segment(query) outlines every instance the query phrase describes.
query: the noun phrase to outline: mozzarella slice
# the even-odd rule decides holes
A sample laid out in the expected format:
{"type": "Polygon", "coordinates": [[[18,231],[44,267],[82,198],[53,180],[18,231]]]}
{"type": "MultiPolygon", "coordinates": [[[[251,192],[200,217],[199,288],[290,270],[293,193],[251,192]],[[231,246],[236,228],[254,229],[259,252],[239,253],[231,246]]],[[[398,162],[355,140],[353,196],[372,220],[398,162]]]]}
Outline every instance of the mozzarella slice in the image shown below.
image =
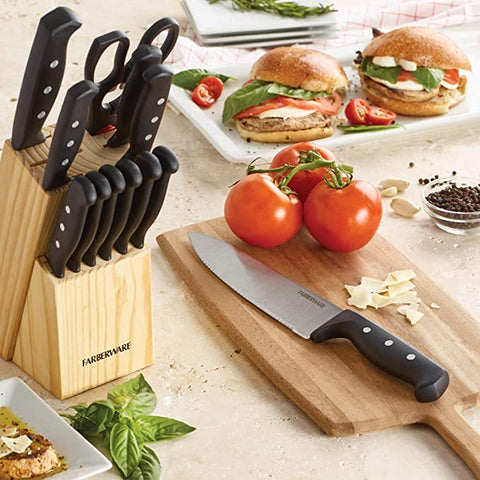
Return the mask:
{"type": "Polygon", "coordinates": [[[258,115],[258,118],[280,118],[285,119],[295,117],[302,117],[307,116],[315,112],[315,109],[309,110],[296,108],[294,107],[286,106],[275,109],[268,110],[263,112],[258,115]]]}
{"type": "Polygon", "coordinates": [[[421,84],[417,82],[412,80],[400,81],[394,84],[385,80],[374,77],[370,77],[378,83],[382,84],[390,88],[394,89],[403,90],[416,91],[420,91],[424,89],[424,88],[421,84]]]}
{"type": "Polygon", "coordinates": [[[416,71],[417,67],[417,66],[414,62],[403,59],[399,59],[397,64],[401,66],[403,70],[410,71],[416,71]]]}
{"type": "Polygon", "coordinates": [[[13,452],[20,454],[24,452],[31,445],[32,441],[28,436],[24,435],[14,438],[4,437],[0,437],[4,444],[13,452]]]}
{"type": "Polygon", "coordinates": [[[458,83],[456,84],[451,84],[443,80],[442,80],[440,84],[444,88],[452,90],[457,88],[458,87],[458,83]]]}
{"type": "Polygon", "coordinates": [[[395,67],[397,64],[395,58],[390,56],[376,56],[372,58],[372,63],[382,67],[395,67]]]}

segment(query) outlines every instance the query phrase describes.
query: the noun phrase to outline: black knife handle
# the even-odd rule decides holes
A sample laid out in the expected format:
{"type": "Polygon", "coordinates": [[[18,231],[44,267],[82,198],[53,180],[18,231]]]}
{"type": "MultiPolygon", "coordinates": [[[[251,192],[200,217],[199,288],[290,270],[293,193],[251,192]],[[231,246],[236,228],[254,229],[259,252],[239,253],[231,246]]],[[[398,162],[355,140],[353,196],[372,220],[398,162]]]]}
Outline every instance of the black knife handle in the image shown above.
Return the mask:
{"type": "Polygon", "coordinates": [[[109,181],[100,173],[96,171],[90,171],[85,175],[94,185],[97,195],[97,201],[89,208],[84,227],[79,243],[70,257],[67,262],[67,267],[74,272],[79,272],[81,268],[81,261],[83,256],[90,246],[94,239],[99,225],[104,201],[111,197],[112,191],[109,181]]]}
{"type": "Polygon", "coordinates": [[[98,86],[93,82],[86,80],[82,80],[69,88],[65,97],[54,132],[51,144],[42,184],[43,188],[47,190],[59,187],[67,183],[70,179],[68,176],[68,170],[72,163],[80,147],[84,135],[90,101],[98,92],[98,86]]]}
{"type": "Polygon", "coordinates": [[[139,167],[131,160],[124,158],[119,161],[115,166],[122,172],[126,182],[126,187],[122,194],[118,195],[113,222],[109,232],[106,238],[98,251],[101,258],[107,261],[111,259],[113,246],[125,227],[131,210],[133,197],[135,189],[139,187],[142,182],[142,175],[139,167]]]}
{"type": "Polygon", "coordinates": [[[409,383],[415,387],[415,396],[419,402],[431,402],[440,398],[447,388],[449,383],[449,373],[433,361],[384,329],[356,312],[349,310],[345,310],[313,332],[310,337],[312,341],[319,343],[332,338],[348,338],[366,358],[381,369],[402,380],[409,383]]]}
{"type": "Polygon", "coordinates": [[[171,150],[164,146],[158,146],[153,150],[153,154],[159,159],[162,169],[162,176],[155,182],[154,182],[148,205],[144,215],[138,227],[129,241],[137,248],[143,248],[145,240],[146,233],[157,217],[163,205],[171,175],[178,171],[179,165],[177,157],[171,150]]]}
{"type": "Polygon", "coordinates": [[[55,275],[59,278],[63,278],[65,270],[66,263],[78,244],[83,230],[89,207],[94,204],[97,199],[97,194],[93,183],[87,178],[83,176],[78,176],[73,179],[65,196],[51,241],[47,255],[47,259],[55,275]]]}
{"type": "Polygon", "coordinates": [[[67,46],[70,37],[82,24],[79,18],[73,11],[66,7],[58,7],[41,18],[35,36],[27,63],[19,95],[14,119],[12,135],[12,145],[15,150],[19,150],[39,144],[45,139],[41,130],[58,94],[65,70],[67,46]]]}
{"type": "Polygon", "coordinates": [[[125,179],[121,171],[112,165],[103,165],[99,170],[99,172],[106,177],[110,184],[112,191],[110,198],[104,201],[100,220],[96,234],[94,239],[90,246],[82,258],[84,263],[92,267],[96,265],[96,257],[99,249],[105,240],[111,228],[114,217],[118,194],[122,193],[126,187],[125,179]]]}
{"type": "Polygon", "coordinates": [[[162,169],[160,161],[156,156],[149,152],[142,152],[135,158],[135,162],[140,169],[143,179],[142,184],[135,190],[132,202],[132,207],[126,225],[114,245],[115,249],[122,254],[127,253],[130,239],[132,235],[138,227],[146,211],[150,198],[154,182],[158,180],[162,174],[162,169]]]}
{"type": "Polygon", "coordinates": [[[114,148],[128,143],[132,120],[144,83],[143,74],[150,66],[161,63],[162,59],[161,51],[158,47],[151,45],[141,45],[132,53],[133,67],[127,83],[125,85],[118,108],[116,130],[115,134],[107,141],[108,147],[114,148]]]}
{"type": "Polygon", "coordinates": [[[173,73],[169,68],[160,64],[149,67],[144,73],[143,77],[145,83],[136,107],[132,121],[132,125],[130,133],[130,146],[125,156],[129,158],[135,158],[141,151],[150,151],[155,140],[156,135],[163,116],[167,101],[172,80],[173,73]]]}
{"type": "Polygon", "coordinates": [[[104,98],[108,93],[116,88],[121,82],[123,77],[125,60],[129,45],[129,39],[122,31],[113,31],[95,38],[88,52],[85,65],[84,74],[86,80],[95,81],[95,70],[100,59],[107,48],[117,43],[112,70],[106,77],[96,83],[99,87],[99,92],[93,99],[90,107],[87,125],[87,129],[91,135],[95,135],[103,128],[108,125],[116,125],[116,113],[110,103],[104,102],[104,98]]]}

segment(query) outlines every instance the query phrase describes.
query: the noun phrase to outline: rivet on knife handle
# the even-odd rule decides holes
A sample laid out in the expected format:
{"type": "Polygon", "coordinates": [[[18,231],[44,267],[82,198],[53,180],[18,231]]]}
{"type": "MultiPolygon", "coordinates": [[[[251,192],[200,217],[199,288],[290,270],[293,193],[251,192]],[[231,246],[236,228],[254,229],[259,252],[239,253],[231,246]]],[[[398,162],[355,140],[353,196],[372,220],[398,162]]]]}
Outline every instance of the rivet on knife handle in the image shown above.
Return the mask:
{"type": "Polygon", "coordinates": [[[149,202],[143,218],[137,229],[131,237],[130,242],[137,248],[143,248],[146,234],[148,230],[154,222],[161,210],[166,194],[171,175],[177,171],[179,167],[178,159],[171,150],[164,146],[158,146],[153,150],[153,154],[159,159],[162,167],[162,176],[154,183],[149,202]]]}
{"type": "Polygon", "coordinates": [[[62,278],[64,274],[66,263],[78,244],[83,230],[87,214],[89,207],[95,203],[97,196],[95,188],[92,182],[83,176],[78,176],[73,179],[66,194],[62,205],[60,208],[59,217],[52,237],[50,246],[47,255],[47,259],[54,273],[58,278],[62,278]]]}
{"type": "Polygon", "coordinates": [[[14,119],[12,135],[12,145],[15,150],[19,150],[39,144],[45,139],[41,130],[48,115],[54,103],[62,81],[65,68],[67,46],[70,37],[82,24],[78,16],[73,11],[66,7],[58,7],[45,15],[40,20],[27,63],[20,91],[14,119]]]}
{"type": "Polygon", "coordinates": [[[72,163],[80,147],[84,135],[90,101],[98,92],[98,86],[93,82],[86,80],[82,80],[74,85],[67,91],[54,132],[51,144],[42,184],[43,188],[47,190],[59,187],[69,182],[68,170],[72,163]]]}

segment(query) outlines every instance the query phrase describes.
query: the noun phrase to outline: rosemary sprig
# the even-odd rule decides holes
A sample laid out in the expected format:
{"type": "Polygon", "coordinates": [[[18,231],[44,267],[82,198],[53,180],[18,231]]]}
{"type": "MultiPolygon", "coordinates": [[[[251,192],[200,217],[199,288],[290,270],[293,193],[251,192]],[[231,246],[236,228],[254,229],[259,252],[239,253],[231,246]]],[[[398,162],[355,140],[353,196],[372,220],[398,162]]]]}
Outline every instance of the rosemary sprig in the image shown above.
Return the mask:
{"type": "MultiPolygon", "coordinates": [[[[229,0],[231,3],[234,10],[247,11],[257,10],[282,16],[290,17],[303,18],[307,16],[323,14],[336,11],[333,7],[333,4],[323,6],[320,2],[318,6],[312,7],[301,5],[294,1],[276,0],[229,0]]],[[[226,0],[208,0],[211,4],[220,2],[226,0]]]]}

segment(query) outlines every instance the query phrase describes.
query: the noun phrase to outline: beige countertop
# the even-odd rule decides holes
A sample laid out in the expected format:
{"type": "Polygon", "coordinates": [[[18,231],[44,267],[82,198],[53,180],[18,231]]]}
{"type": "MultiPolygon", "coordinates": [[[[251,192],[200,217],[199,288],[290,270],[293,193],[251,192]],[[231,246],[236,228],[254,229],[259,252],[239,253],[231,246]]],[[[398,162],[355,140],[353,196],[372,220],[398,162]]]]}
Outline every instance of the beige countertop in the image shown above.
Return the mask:
{"type": "MultiPolygon", "coordinates": [[[[156,235],[171,229],[222,215],[223,203],[228,187],[243,175],[244,166],[227,163],[184,117],[167,110],[155,144],[166,144],[178,154],[181,168],[171,181],[169,193],[162,212],[146,238],[152,250],[155,348],[155,364],[143,371],[159,398],[156,414],[177,418],[197,427],[197,431],[187,437],[153,446],[162,462],[164,479],[258,480],[271,478],[277,480],[398,480],[402,479],[471,480],[473,476],[462,462],[434,431],[420,425],[343,438],[329,438],[257,370],[244,355],[235,353],[236,346],[209,316],[200,309],[193,297],[162,255],[155,242],[156,235]]],[[[408,178],[412,183],[405,196],[420,204],[418,177],[445,176],[456,170],[458,174],[480,176],[480,123],[406,137],[394,140],[336,149],[337,156],[355,167],[357,176],[375,183],[386,177],[397,176],[408,178]]],[[[470,311],[473,316],[480,318],[480,273],[479,236],[454,236],[437,229],[422,211],[413,219],[401,218],[391,212],[386,201],[380,232],[470,311]]],[[[109,0],[69,0],[64,2],[79,14],[85,24],[71,39],[64,87],[82,78],[83,62],[92,38],[115,28],[127,31],[134,45],[148,24],[166,15],[177,18],[185,27],[186,19],[176,0],[124,2],[109,0]]],[[[56,6],[58,2],[42,0],[5,0],[0,7],[0,39],[3,67],[0,71],[0,137],[10,138],[15,105],[26,60],[40,14],[56,6]]],[[[111,383],[62,402],[52,396],[11,363],[0,360],[0,378],[19,375],[56,410],[62,411],[69,405],[104,398],[111,383]]],[[[480,411],[474,408],[465,415],[474,427],[480,428],[480,411]]],[[[97,477],[104,480],[119,478],[111,471],[97,477]]],[[[59,109],[59,99],[49,121],[53,123],[59,109]]]]}

